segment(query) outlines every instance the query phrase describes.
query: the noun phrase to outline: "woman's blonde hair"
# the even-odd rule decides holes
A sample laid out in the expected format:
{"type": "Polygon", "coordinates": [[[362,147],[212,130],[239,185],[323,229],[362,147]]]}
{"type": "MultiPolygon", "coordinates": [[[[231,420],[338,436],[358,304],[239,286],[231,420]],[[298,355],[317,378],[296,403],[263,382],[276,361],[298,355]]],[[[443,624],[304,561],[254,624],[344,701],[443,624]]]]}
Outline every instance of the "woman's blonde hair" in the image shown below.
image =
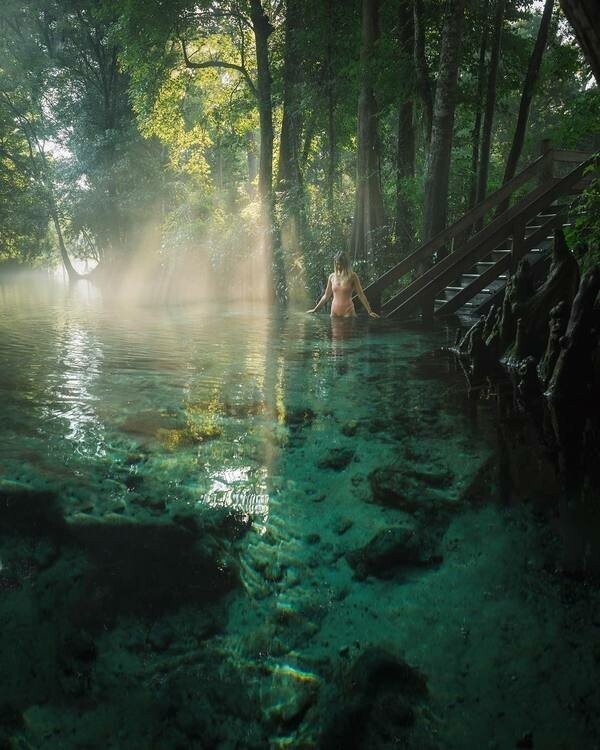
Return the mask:
{"type": "Polygon", "coordinates": [[[351,267],[349,259],[346,253],[340,250],[334,257],[334,270],[337,270],[339,268],[342,275],[350,275],[351,267]]]}

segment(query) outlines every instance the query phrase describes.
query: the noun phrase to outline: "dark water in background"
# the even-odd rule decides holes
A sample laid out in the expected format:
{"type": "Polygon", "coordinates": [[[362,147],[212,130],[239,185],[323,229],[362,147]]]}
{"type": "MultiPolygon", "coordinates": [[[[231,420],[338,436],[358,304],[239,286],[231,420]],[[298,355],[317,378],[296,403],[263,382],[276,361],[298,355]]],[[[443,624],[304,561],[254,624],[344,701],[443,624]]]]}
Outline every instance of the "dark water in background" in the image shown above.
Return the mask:
{"type": "Polygon", "coordinates": [[[67,748],[310,747],[597,748],[600,644],[595,587],[560,575],[560,542],[548,508],[556,494],[556,478],[542,448],[525,449],[499,428],[499,406],[494,399],[469,400],[463,375],[450,360],[430,354],[448,341],[446,332],[404,328],[386,321],[340,321],[256,308],[119,306],[83,282],[69,289],[47,280],[22,278],[0,282],[0,489],[0,622],[3,642],[0,695],[0,747],[67,748]]]}

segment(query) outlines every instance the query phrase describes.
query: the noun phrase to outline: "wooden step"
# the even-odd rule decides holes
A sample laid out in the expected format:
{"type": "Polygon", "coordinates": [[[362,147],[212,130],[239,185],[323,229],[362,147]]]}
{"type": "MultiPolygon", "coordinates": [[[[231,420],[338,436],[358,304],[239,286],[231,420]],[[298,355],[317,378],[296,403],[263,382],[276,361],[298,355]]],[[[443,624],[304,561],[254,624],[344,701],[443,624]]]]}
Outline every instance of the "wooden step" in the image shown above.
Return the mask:
{"type": "Polygon", "coordinates": [[[562,211],[570,201],[569,196],[582,188],[587,181],[581,177],[593,160],[590,156],[571,170],[567,175],[546,180],[519,197],[504,211],[486,222],[479,231],[471,234],[471,227],[492,208],[520,189],[531,176],[531,168],[493,194],[493,199],[487,199],[401,261],[370,285],[378,293],[398,278],[418,268],[422,261],[433,256],[437,249],[452,240],[455,245],[455,251],[429,266],[389,298],[382,307],[382,314],[389,316],[409,316],[417,313],[433,299],[436,307],[440,304],[439,316],[450,315],[463,307],[472,309],[483,305],[486,298],[496,298],[504,287],[513,267],[511,254],[516,253],[515,259],[527,257],[533,265],[538,259],[545,261],[549,258],[548,247],[554,236],[555,228],[568,224],[562,211]],[[515,230],[525,225],[524,237],[515,243],[515,230]]]}

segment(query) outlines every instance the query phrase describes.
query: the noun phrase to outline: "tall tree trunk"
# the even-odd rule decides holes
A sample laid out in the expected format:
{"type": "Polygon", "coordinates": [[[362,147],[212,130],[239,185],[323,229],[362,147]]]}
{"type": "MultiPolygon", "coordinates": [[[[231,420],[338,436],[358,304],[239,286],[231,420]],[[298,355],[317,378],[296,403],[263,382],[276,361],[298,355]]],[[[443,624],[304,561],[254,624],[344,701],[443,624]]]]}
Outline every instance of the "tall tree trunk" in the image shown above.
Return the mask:
{"type": "Polygon", "coordinates": [[[257,87],[260,133],[260,144],[258,185],[259,195],[264,208],[271,207],[272,201],[273,149],[273,120],[271,90],[271,79],[268,48],[268,38],[274,29],[264,11],[260,0],[251,0],[251,17],[255,40],[257,68],[257,87]]]}
{"type": "MultiPolygon", "coordinates": [[[[535,44],[529,62],[523,86],[517,122],[511,148],[508,155],[504,174],[503,183],[508,182],[515,174],[524,143],[531,102],[534,94],[543,55],[547,42],[554,0],[545,0],[545,3],[535,44]]],[[[508,208],[508,201],[504,201],[498,208],[497,213],[501,213],[508,208]]]]}
{"type": "MultiPolygon", "coordinates": [[[[286,272],[286,278],[290,279],[298,267],[297,260],[301,256],[304,231],[304,201],[302,179],[300,168],[301,103],[300,98],[301,69],[300,64],[300,34],[303,22],[302,6],[296,2],[288,3],[285,24],[283,74],[283,110],[280,140],[279,163],[277,182],[278,190],[282,195],[283,217],[280,228],[281,249],[286,272]]],[[[302,277],[292,284],[292,288],[304,289],[305,282],[302,277]]]]}
{"type": "Polygon", "coordinates": [[[578,41],[590,65],[597,83],[600,87],[600,17],[597,0],[560,0],[561,6],[566,17],[573,28],[578,41]]]}
{"type": "Polygon", "coordinates": [[[412,49],[414,42],[414,18],[410,0],[399,0],[399,43],[401,63],[405,78],[402,87],[402,98],[399,106],[396,175],[397,179],[396,192],[396,235],[397,249],[400,255],[406,255],[411,251],[414,240],[413,218],[411,204],[407,196],[405,180],[415,176],[415,152],[414,111],[414,57],[408,52],[412,49]]]}
{"type": "Polygon", "coordinates": [[[353,250],[355,259],[366,259],[370,263],[373,259],[384,219],[383,199],[381,189],[378,139],[377,130],[377,106],[374,94],[374,48],[379,36],[379,0],[363,0],[362,5],[361,85],[358,108],[358,135],[357,178],[353,232],[353,250]]]}
{"type": "Polygon", "coordinates": [[[433,87],[430,78],[425,54],[423,10],[423,5],[422,0],[413,0],[414,28],[414,51],[415,69],[417,86],[423,107],[423,120],[426,146],[428,150],[431,141],[433,114],[433,87]]]}
{"type": "Polygon", "coordinates": [[[497,0],[494,22],[489,72],[487,85],[485,109],[481,145],[481,152],[479,168],[476,202],[480,202],[486,197],[490,158],[492,130],[496,98],[496,88],[504,13],[506,0],[497,0]]]}
{"type": "Polygon", "coordinates": [[[475,109],[475,117],[472,134],[471,181],[470,179],[469,202],[469,207],[475,206],[477,191],[477,177],[479,165],[480,140],[481,132],[482,108],[485,80],[485,61],[487,49],[488,29],[488,12],[489,0],[485,0],[481,15],[482,27],[482,34],[479,54],[478,69],[478,78],[475,109]]]}
{"type": "Polygon", "coordinates": [[[270,286],[273,298],[285,299],[287,291],[285,285],[285,276],[279,244],[276,240],[276,229],[274,219],[273,190],[273,143],[274,139],[271,88],[271,78],[268,47],[268,39],[274,29],[264,11],[261,0],[250,0],[250,14],[255,40],[257,68],[257,91],[260,133],[259,172],[258,177],[258,192],[261,205],[262,219],[269,268],[265,269],[266,274],[272,271],[273,277],[270,286]]]}
{"type": "Polygon", "coordinates": [[[300,3],[289,2],[285,19],[284,42],[283,83],[283,112],[280,139],[279,166],[277,179],[278,189],[288,193],[297,193],[301,186],[301,177],[299,161],[301,122],[300,81],[300,69],[299,58],[300,44],[298,35],[302,27],[302,16],[300,3]]]}
{"type": "Polygon", "coordinates": [[[459,57],[464,15],[465,0],[447,0],[440,57],[440,64],[434,104],[431,145],[427,162],[425,181],[425,199],[423,229],[423,240],[427,241],[446,226],[450,166],[457,87],[459,57]]]}
{"type": "MultiPolygon", "coordinates": [[[[327,42],[326,49],[327,127],[327,142],[328,152],[327,175],[327,206],[330,223],[334,221],[334,190],[337,161],[337,146],[336,142],[337,136],[335,117],[336,105],[335,71],[333,61],[334,15],[334,0],[327,0],[327,42]]],[[[333,237],[332,232],[329,237],[333,237]]]]}

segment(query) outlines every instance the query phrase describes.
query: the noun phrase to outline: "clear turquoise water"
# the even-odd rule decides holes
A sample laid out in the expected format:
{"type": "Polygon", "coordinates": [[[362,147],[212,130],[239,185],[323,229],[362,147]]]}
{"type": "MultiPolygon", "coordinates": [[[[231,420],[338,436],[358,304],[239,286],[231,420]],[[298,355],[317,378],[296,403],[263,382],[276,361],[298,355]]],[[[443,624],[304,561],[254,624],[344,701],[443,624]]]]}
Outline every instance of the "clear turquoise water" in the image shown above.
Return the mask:
{"type": "Polygon", "coordinates": [[[468,401],[463,375],[448,359],[431,355],[450,334],[403,328],[385,321],[331,322],[328,317],[252,308],[126,306],[84,283],[69,289],[42,278],[0,282],[0,475],[8,522],[0,527],[0,617],[5,645],[0,692],[0,746],[41,748],[334,747],[506,748],[534,733],[537,747],[593,747],[597,719],[584,719],[598,695],[594,675],[598,649],[581,654],[594,629],[589,592],[565,606],[562,583],[544,578],[549,553],[548,528],[526,504],[505,508],[497,500],[495,475],[482,484],[475,481],[498,457],[495,403],[468,401]],[[423,548],[418,564],[394,564],[369,576],[350,565],[352,553],[389,528],[417,529],[423,548]],[[374,649],[382,649],[427,676],[426,695],[400,687],[397,678],[377,677],[385,689],[366,687],[376,698],[359,708],[353,668],[374,649]],[[374,490],[374,471],[392,467],[409,480],[396,503],[381,503],[374,490]],[[11,528],[15,501],[33,502],[32,528],[22,518],[11,528]],[[353,744],[330,727],[357,720],[353,744]],[[38,512],[38,503],[51,502],[53,510],[38,512]]]}

